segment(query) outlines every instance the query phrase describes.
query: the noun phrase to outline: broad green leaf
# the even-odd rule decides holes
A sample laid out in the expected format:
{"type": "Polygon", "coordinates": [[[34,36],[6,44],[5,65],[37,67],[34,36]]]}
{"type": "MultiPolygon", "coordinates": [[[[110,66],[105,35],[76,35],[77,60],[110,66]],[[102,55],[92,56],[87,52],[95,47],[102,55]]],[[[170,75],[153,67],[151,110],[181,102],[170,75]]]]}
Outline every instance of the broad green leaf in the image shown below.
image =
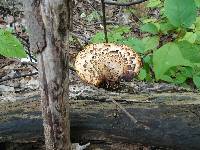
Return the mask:
{"type": "Polygon", "coordinates": [[[187,78],[191,78],[193,75],[193,68],[191,67],[183,67],[179,70],[181,71],[181,75],[187,77],[187,78]]]}
{"type": "Polygon", "coordinates": [[[103,32],[99,32],[97,33],[92,37],[90,41],[93,43],[101,43],[105,42],[105,36],[103,32]]]}
{"type": "Polygon", "coordinates": [[[200,88],[200,75],[196,75],[193,77],[193,81],[197,88],[200,88]]]}
{"type": "Polygon", "coordinates": [[[136,52],[143,53],[145,49],[145,45],[143,44],[142,40],[140,40],[136,38],[130,38],[123,42],[124,44],[133,48],[136,52]]]}
{"type": "Polygon", "coordinates": [[[163,75],[160,79],[164,81],[170,82],[173,83],[174,82],[172,78],[168,75],[163,75]]]}
{"type": "Polygon", "coordinates": [[[114,27],[112,30],[112,33],[119,33],[120,34],[129,33],[131,28],[130,26],[116,26],[118,27],[114,27]]]}
{"type": "Polygon", "coordinates": [[[116,43],[120,42],[124,40],[124,38],[118,31],[117,33],[113,34],[115,33],[108,33],[108,41],[111,42],[116,43]]]}
{"type": "Polygon", "coordinates": [[[173,30],[176,28],[171,24],[168,22],[166,23],[160,23],[160,31],[165,34],[167,34],[168,31],[173,30]]]}
{"type": "Polygon", "coordinates": [[[199,7],[200,7],[200,0],[195,0],[196,6],[199,7]]]}
{"type": "Polygon", "coordinates": [[[152,37],[147,37],[142,39],[142,40],[135,38],[130,38],[124,41],[123,44],[127,45],[131,47],[136,51],[140,53],[144,53],[145,51],[155,49],[159,44],[159,38],[156,36],[152,37]]]}
{"type": "Polygon", "coordinates": [[[153,34],[157,34],[158,32],[157,26],[152,23],[146,23],[148,24],[144,24],[141,28],[142,33],[143,32],[147,32],[153,34]]]}
{"type": "Polygon", "coordinates": [[[196,42],[194,43],[199,44],[200,44],[200,31],[196,32],[197,35],[196,42]]]}
{"type": "Polygon", "coordinates": [[[153,37],[146,37],[142,39],[143,42],[145,46],[145,50],[143,51],[151,50],[155,49],[155,47],[156,49],[159,44],[159,38],[156,36],[153,37]]]}
{"type": "Polygon", "coordinates": [[[146,20],[146,17],[143,21],[144,24],[152,22],[150,23],[155,22],[158,20],[154,18],[147,18],[146,20]]]}
{"type": "Polygon", "coordinates": [[[197,34],[192,32],[186,32],[185,37],[184,35],[183,39],[180,40],[184,40],[187,41],[191,43],[195,43],[195,42],[197,38],[197,34]]]}
{"type": "Polygon", "coordinates": [[[180,41],[182,42],[178,42],[177,44],[179,48],[181,53],[182,53],[183,57],[193,63],[200,63],[200,47],[199,45],[195,45],[190,43],[186,41],[180,41]]]}
{"type": "Polygon", "coordinates": [[[152,55],[148,55],[143,58],[144,62],[148,64],[152,64],[152,55]]]}
{"type": "Polygon", "coordinates": [[[146,70],[143,68],[140,70],[140,72],[138,76],[140,80],[144,80],[146,78],[147,74],[146,70]]]}
{"type": "MultiPolygon", "coordinates": [[[[169,76],[170,76],[171,80],[172,81],[168,80],[164,80],[164,81],[171,82],[178,84],[184,84],[188,78],[192,78],[193,76],[193,68],[191,67],[185,66],[187,67],[183,67],[177,66],[179,67],[173,67],[168,70],[166,74],[169,76]]],[[[163,76],[162,79],[163,81],[163,76]]]]}
{"type": "Polygon", "coordinates": [[[194,0],[165,0],[164,4],[165,14],[171,23],[173,25],[177,27],[183,27],[187,28],[191,26],[195,21],[197,13],[196,6],[194,0]]]}
{"type": "Polygon", "coordinates": [[[166,44],[153,53],[153,64],[156,80],[162,79],[163,75],[172,67],[179,66],[189,66],[191,65],[190,62],[183,57],[181,52],[179,48],[176,44],[172,43],[167,43],[169,44],[166,44]]]}
{"type": "Polygon", "coordinates": [[[26,58],[26,52],[25,54],[24,48],[23,46],[17,38],[8,31],[6,30],[1,30],[0,28],[0,54],[6,57],[13,57],[22,58],[26,58]]]}
{"type": "Polygon", "coordinates": [[[158,6],[162,3],[161,2],[160,0],[149,0],[147,4],[147,7],[153,8],[158,6]]]}
{"type": "Polygon", "coordinates": [[[195,25],[194,23],[195,27],[195,31],[200,31],[200,17],[197,17],[196,20],[195,25]]]}
{"type": "Polygon", "coordinates": [[[180,73],[179,73],[177,74],[176,75],[176,79],[175,77],[174,83],[179,84],[181,84],[185,82],[187,78],[187,77],[180,73]]]}

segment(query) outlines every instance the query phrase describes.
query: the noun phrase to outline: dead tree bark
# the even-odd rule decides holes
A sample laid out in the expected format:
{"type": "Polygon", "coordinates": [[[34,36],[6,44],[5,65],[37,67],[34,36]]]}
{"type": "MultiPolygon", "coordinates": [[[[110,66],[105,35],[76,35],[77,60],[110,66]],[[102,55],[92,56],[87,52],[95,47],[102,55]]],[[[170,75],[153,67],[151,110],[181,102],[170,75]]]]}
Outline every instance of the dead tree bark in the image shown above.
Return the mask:
{"type": "Polygon", "coordinates": [[[28,1],[24,1],[25,11],[30,39],[31,49],[37,56],[39,73],[41,88],[41,102],[42,106],[43,122],[45,138],[46,150],[67,150],[71,149],[70,136],[69,113],[69,106],[68,83],[69,83],[68,76],[68,42],[64,44],[64,41],[68,41],[69,34],[70,18],[70,0],[32,0],[28,1]]]}
{"type": "MultiPolygon", "coordinates": [[[[200,150],[200,98],[199,93],[187,92],[172,92],[174,91],[143,93],[137,94],[109,92],[102,89],[95,89],[91,87],[73,83],[70,93],[71,97],[70,103],[71,139],[73,142],[84,143],[90,142],[91,144],[88,149],[96,149],[92,146],[98,144],[98,149],[105,145],[110,147],[105,149],[125,150],[134,149],[134,148],[124,148],[119,147],[111,148],[110,146],[114,143],[123,144],[130,144],[139,143],[147,145],[152,145],[154,150],[156,147],[162,147],[167,149],[182,150],[200,150]],[[109,99],[115,99],[119,103],[140,122],[148,126],[149,129],[142,128],[137,126],[132,121],[126,114],[109,99]]],[[[12,102],[0,103],[0,149],[5,149],[12,143],[30,143],[34,141],[41,141],[41,137],[43,130],[42,123],[42,119],[39,106],[40,102],[40,99],[37,94],[12,102]]],[[[27,95],[34,94],[31,90],[27,95]]],[[[20,97],[23,93],[18,93],[20,97]]],[[[20,146],[20,150],[22,150],[22,144],[20,146]]]]}

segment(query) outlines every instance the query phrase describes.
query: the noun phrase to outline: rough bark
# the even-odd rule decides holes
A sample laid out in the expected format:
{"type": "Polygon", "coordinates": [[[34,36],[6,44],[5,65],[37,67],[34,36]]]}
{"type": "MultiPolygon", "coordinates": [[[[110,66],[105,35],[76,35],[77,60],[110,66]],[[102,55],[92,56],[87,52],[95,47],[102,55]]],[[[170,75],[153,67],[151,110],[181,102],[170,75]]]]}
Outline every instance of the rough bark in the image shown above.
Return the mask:
{"type": "Polygon", "coordinates": [[[67,150],[71,149],[70,143],[70,139],[69,116],[68,80],[68,42],[65,45],[64,41],[68,41],[69,31],[70,21],[70,0],[32,0],[24,2],[26,19],[28,24],[28,29],[30,36],[30,40],[31,50],[37,55],[39,76],[40,80],[41,92],[41,99],[44,129],[46,149],[51,150],[67,150]]]}

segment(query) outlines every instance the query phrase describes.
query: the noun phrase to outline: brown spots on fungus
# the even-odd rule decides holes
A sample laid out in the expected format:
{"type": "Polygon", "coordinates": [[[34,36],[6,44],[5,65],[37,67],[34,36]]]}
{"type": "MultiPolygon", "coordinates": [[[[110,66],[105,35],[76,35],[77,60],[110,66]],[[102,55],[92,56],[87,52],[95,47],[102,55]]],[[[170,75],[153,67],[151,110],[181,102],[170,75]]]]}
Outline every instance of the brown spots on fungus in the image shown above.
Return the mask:
{"type": "Polygon", "coordinates": [[[122,79],[126,81],[130,81],[133,77],[134,75],[138,74],[139,71],[141,67],[141,59],[139,55],[134,51],[130,48],[124,45],[118,45],[110,43],[101,43],[99,44],[93,44],[89,45],[82,51],[77,55],[75,62],[75,68],[80,78],[90,84],[94,85],[98,87],[109,87],[111,88],[116,87],[116,83],[118,83],[122,79]]]}

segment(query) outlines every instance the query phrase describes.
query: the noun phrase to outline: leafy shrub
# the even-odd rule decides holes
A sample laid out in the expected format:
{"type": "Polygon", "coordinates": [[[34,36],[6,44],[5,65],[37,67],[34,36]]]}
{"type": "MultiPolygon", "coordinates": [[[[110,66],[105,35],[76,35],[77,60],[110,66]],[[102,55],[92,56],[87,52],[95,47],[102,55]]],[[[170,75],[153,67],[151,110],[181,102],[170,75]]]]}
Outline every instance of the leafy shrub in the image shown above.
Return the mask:
{"type": "MultiPolygon", "coordinates": [[[[158,9],[160,14],[158,19],[156,19],[151,16],[143,20],[143,23],[140,27],[141,31],[145,37],[141,39],[136,38],[129,36],[125,34],[130,32],[130,27],[125,27],[119,26],[112,28],[108,34],[109,42],[112,42],[120,44],[124,44],[129,46],[139,53],[140,53],[143,59],[143,66],[138,77],[140,80],[153,81],[155,80],[158,81],[160,80],[172,83],[184,85],[191,84],[187,81],[193,81],[197,88],[200,88],[200,18],[197,14],[197,11],[200,6],[200,1],[198,0],[177,0],[165,0],[164,2],[160,0],[148,0],[147,7],[154,9],[158,9]]],[[[100,42],[104,42],[104,36],[103,32],[99,32],[91,38],[91,42],[95,43],[100,42]]]]}

